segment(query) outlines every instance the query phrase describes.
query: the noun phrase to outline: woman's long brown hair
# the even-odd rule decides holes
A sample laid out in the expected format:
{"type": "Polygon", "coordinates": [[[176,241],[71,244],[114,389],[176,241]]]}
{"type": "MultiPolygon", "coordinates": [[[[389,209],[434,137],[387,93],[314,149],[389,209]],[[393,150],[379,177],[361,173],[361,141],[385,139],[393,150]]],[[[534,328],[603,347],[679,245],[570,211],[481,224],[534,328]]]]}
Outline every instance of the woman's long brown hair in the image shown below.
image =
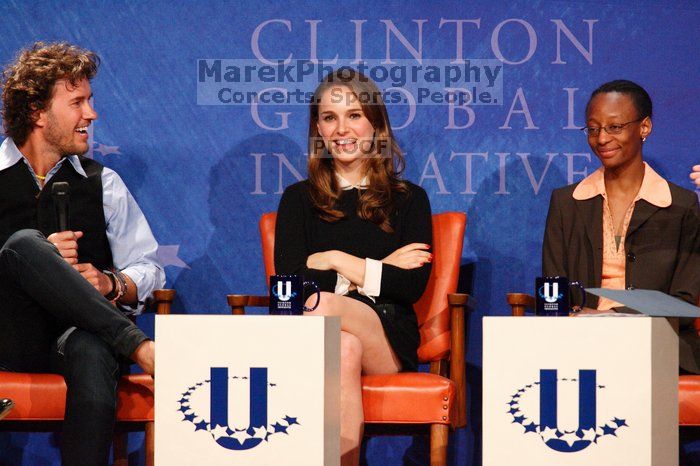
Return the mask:
{"type": "Polygon", "coordinates": [[[316,90],[310,107],[308,176],[311,200],[320,213],[322,219],[331,222],[338,221],[344,217],[344,213],[336,208],[341,191],[334,173],[334,160],[328,151],[318,131],[319,107],[320,99],[327,90],[338,88],[343,92],[351,91],[358,100],[365,116],[375,130],[372,147],[366,155],[365,171],[368,181],[368,188],[361,191],[358,202],[357,213],[360,218],[373,222],[386,232],[393,232],[390,219],[397,193],[405,193],[409,190],[400,177],[405,165],[403,154],[395,140],[381,93],[373,81],[357,71],[349,68],[341,68],[325,77],[316,90]]]}

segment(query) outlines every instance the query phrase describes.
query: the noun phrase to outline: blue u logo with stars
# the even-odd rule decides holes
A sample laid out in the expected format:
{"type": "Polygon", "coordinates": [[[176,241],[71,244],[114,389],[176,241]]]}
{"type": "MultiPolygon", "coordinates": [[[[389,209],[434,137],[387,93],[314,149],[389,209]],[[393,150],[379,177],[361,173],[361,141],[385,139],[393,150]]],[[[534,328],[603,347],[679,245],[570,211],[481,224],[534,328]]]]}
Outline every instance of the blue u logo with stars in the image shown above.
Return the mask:
{"type": "Polygon", "coordinates": [[[198,382],[187,388],[178,401],[180,411],[184,417],[181,421],[193,424],[196,432],[201,430],[209,433],[215,442],[222,447],[231,450],[248,450],[268,441],[270,437],[276,434],[289,434],[289,429],[293,426],[299,426],[298,418],[286,415],[270,424],[268,420],[268,401],[269,389],[277,389],[277,384],[268,382],[268,367],[251,367],[247,375],[239,375],[229,376],[229,367],[210,367],[210,379],[198,382]],[[229,395],[229,383],[248,385],[249,397],[249,421],[247,426],[235,426],[229,420],[229,409],[231,402],[229,395]],[[205,404],[209,404],[209,418],[205,418],[206,408],[205,404]],[[205,392],[209,387],[209,394],[205,392]]]}
{"type": "MultiPolygon", "coordinates": [[[[250,368],[250,386],[249,425],[244,430],[248,430],[267,426],[267,368],[250,368]]],[[[228,426],[228,368],[212,367],[211,372],[210,408],[211,424],[219,426],[228,426]]],[[[216,439],[217,443],[225,448],[237,450],[244,450],[252,448],[261,443],[263,439],[258,437],[247,438],[241,442],[234,438],[222,436],[216,439]]]]}
{"type": "Polygon", "coordinates": [[[578,370],[578,378],[558,378],[558,372],[554,369],[541,369],[539,381],[523,386],[514,393],[508,403],[508,412],[512,417],[512,423],[521,425],[524,429],[523,434],[533,433],[538,434],[546,445],[553,450],[564,453],[574,453],[585,449],[598,441],[601,437],[610,436],[617,437],[617,431],[623,427],[628,427],[625,419],[615,417],[604,423],[597,425],[597,394],[607,387],[598,384],[596,370],[578,370]],[[578,425],[576,429],[566,430],[558,426],[558,389],[560,383],[578,383],[578,425]],[[526,412],[524,400],[527,396],[533,393],[539,387],[539,423],[534,422],[534,416],[529,416],[535,413],[526,412]]]}

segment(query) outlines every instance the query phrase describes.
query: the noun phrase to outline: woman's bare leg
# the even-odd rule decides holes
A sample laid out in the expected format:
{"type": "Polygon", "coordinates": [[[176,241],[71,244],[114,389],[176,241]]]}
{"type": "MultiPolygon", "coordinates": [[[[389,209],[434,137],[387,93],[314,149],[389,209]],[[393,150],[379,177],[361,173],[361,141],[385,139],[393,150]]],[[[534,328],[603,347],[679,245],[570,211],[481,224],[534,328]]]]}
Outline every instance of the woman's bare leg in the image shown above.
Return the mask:
{"type": "MultiPolygon", "coordinates": [[[[315,311],[305,313],[309,315],[341,316],[341,465],[346,466],[355,466],[359,464],[360,449],[363,433],[364,420],[361,387],[361,374],[387,374],[399,372],[401,366],[387,339],[380,321],[375,311],[360,301],[331,293],[323,292],[318,306],[315,311]]],[[[308,302],[315,303],[315,297],[311,297],[308,302]]]]}

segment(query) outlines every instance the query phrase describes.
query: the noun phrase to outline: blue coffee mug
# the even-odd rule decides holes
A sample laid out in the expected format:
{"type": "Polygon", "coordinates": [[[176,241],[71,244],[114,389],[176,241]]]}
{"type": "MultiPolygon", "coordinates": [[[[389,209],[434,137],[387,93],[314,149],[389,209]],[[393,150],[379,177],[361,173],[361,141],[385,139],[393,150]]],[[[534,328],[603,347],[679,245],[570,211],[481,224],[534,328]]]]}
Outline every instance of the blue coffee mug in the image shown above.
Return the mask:
{"type": "Polygon", "coordinates": [[[269,315],[301,315],[305,312],[312,311],[316,309],[320,301],[320,291],[317,285],[311,281],[305,281],[302,275],[272,275],[270,278],[270,288],[269,315]],[[315,305],[311,308],[305,306],[305,291],[307,287],[313,287],[317,296],[315,305]]]}
{"type": "Polygon", "coordinates": [[[584,308],[586,296],[585,289],[581,283],[576,281],[570,282],[567,277],[556,276],[554,277],[536,277],[536,315],[551,316],[567,316],[571,313],[570,292],[570,287],[579,287],[582,296],[580,307],[584,308]]]}

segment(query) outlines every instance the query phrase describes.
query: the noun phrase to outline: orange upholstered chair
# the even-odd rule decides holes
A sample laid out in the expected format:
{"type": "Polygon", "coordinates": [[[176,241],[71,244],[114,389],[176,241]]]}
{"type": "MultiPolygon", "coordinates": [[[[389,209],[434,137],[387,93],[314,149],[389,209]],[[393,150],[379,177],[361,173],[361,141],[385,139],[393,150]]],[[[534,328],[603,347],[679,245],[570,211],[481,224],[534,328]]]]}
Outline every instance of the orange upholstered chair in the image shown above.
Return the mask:
{"type": "MultiPolygon", "coordinates": [[[[700,375],[679,375],[679,426],[700,426],[700,375]]],[[[512,316],[524,316],[527,309],[533,309],[535,305],[535,300],[533,296],[521,293],[509,293],[507,296],[507,302],[512,307],[512,316]]],[[[695,319],[695,327],[700,333],[700,319],[695,319]]]]}
{"type": "MultiPolygon", "coordinates": [[[[415,306],[421,339],[418,355],[420,363],[430,363],[430,373],[403,373],[388,375],[362,376],[364,415],[368,433],[380,433],[388,428],[388,432],[403,432],[409,425],[420,428],[429,428],[430,434],[431,465],[446,465],[449,429],[466,426],[466,407],[464,313],[469,301],[469,295],[456,293],[466,219],[465,213],[449,212],[432,215],[433,235],[432,252],[434,256],[431,274],[425,292],[415,306]]],[[[267,213],[260,219],[260,228],[266,277],[274,274],[274,238],[276,213],[267,213]]],[[[228,302],[234,314],[243,314],[245,306],[268,306],[268,296],[228,295],[228,302]]]]}
{"type": "MultiPolygon", "coordinates": [[[[679,378],[679,424],[682,426],[700,426],[700,375],[681,375],[679,378]]],[[[695,319],[694,325],[700,335],[700,319],[695,319]]],[[[700,298],[698,304],[700,307],[700,298]]]]}
{"type": "MultiPolygon", "coordinates": [[[[65,411],[66,385],[63,376],[54,374],[8,372],[0,371],[0,394],[13,400],[14,406],[12,410],[0,423],[0,431],[52,431],[59,430],[65,411]]],[[[153,394],[153,379],[147,374],[123,375],[118,386],[117,419],[114,443],[114,466],[124,466],[128,465],[127,432],[141,430],[146,432],[146,466],[153,466],[154,415],[153,394]]],[[[156,290],[153,295],[157,314],[169,314],[171,304],[175,295],[174,290],[156,290]]]]}
{"type": "Polygon", "coordinates": [[[679,426],[700,426],[700,375],[681,375],[679,378],[679,426]]]}

